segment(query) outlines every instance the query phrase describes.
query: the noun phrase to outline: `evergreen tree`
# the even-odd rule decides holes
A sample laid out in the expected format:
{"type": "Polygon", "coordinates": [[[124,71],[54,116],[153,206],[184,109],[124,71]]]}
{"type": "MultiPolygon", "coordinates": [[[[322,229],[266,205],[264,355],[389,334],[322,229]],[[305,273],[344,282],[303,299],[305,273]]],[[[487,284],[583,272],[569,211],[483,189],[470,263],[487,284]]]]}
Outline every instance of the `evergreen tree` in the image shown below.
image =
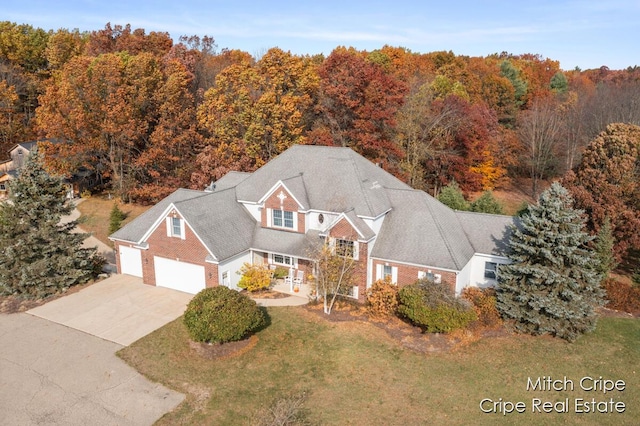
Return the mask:
{"type": "Polygon", "coordinates": [[[117,202],[115,202],[110,213],[110,217],[109,234],[113,233],[120,229],[122,225],[122,222],[126,217],[125,213],[120,209],[117,202]]]}
{"type": "Polygon", "coordinates": [[[457,182],[453,181],[444,187],[443,187],[438,196],[438,200],[449,207],[455,210],[467,211],[470,207],[469,203],[465,199],[463,194],[457,182]]]}
{"type": "Polygon", "coordinates": [[[64,224],[60,222],[61,216],[70,213],[72,206],[66,203],[66,189],[61,179],[48,175],[43,166],[41,155],[36,151],[29,156],[18,177],[10,183],[9,201],[0,205],[0,294],[11,294],[29,298],[42,298],[65,290],[74,285],[86,282],[100,270],[103,260],[96,252],[96,248],[83,248],[82,244],[87,234],[72,233],[78,222],[72,221],[64,224]]]}
{"type": "Polygon", "coordinates": [[[502,204],[494,198],[492,191],[488,190],[483,192],[483,193],[478,199],[471,203],[471,211],[476,212],[493,214],[497,214],[504,215],[504,210],[502,204]]]}
{"type": "Polygon", "coordinates": [[[593,251],[587,247],[592,238],[584,231],[585,223],[582,212],[573,208],[573,199],[565,188],[556,182],[550,188],[542,193],[536,205],[531,205],[523,216],[519,227],[514,227],[510,240],[508,256],[513,263],[500,267],[498,275],[497,306],[503,318],[512,320],[516,331],[534,334],[550,334],[573,342],[580,334],[594,329],[596,320],[595,308],[602,304],[603,293],[599,285],[602,276],[593,267],[597,263],[593,251]]]}
{"type": "Polygon", "coordinates": [[[607,217],[599,231],[594,242],[594,249],[597,260],[596,270],[605,277],[617,266],[617,264],[614,253],[615,239],[613,235],[613,230],[609,218],[607,217]]]}

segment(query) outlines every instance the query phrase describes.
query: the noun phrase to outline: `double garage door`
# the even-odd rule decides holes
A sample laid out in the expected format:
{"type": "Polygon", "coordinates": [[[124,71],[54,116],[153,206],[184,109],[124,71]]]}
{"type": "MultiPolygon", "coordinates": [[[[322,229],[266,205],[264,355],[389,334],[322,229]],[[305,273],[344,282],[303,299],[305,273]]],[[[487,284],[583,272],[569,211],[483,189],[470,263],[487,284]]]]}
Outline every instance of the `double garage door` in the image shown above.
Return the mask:
{"type": "MultiPolygon", "coordinates": [[[[154,261],[156,285],[194,294],[205,288],[205,270],[203,266],[178,261],[160,257],[154,255],[154,261]]],[[[141,250],[121,245],[120,250],[121,273],[139,277],[143,277],[141,250]]]]}
{"type": "Polygon", "coordinates": [[[205,270],[203,266],[178,261],[155,256],[154,260],[156,283],[157,286],[165,287],[189,293],[195,294],[205,288],[205,270]]]}

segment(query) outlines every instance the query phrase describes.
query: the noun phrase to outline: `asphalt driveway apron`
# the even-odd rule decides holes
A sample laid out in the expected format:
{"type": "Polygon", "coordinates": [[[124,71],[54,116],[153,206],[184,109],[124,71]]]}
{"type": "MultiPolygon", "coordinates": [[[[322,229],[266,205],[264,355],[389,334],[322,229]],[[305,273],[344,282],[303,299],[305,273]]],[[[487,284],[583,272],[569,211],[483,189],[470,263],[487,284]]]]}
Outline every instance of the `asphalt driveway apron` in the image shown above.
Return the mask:
{"type": "Polygon", "coordinates": [[[126,346],[181,316],[193,295],[169,289],[142,284],[141,278],[116,274],[104,280],[87,287],[77,292],[57,299],[28,311],[29,314],[84,332],[121,345],[126,346]]]}
{"type": "Polygon", "coordinates": [[[152,383],[122,361],[115,354],[122,346],[52,322],[23,313],[0,316],[0,425],[151,425],[167,412],[172,410],[185,399],[183,395],[156,383],[152,383]]]}

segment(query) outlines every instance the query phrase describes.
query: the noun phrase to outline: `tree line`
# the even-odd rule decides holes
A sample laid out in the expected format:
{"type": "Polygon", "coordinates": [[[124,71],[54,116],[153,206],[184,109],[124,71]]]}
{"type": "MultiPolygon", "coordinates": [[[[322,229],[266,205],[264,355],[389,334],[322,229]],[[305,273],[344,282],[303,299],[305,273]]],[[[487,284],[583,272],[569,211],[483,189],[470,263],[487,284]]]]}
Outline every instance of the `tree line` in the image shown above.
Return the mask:
{"type": "MultiPolygon", "coordinates": [[[[124,200],[152,204],[179,187],[202,188],[230,170],[253,171],[293,144],[318,144],[350,147],[413,186],[435,195],[454,180],[465,193],[500,188],[515,179],[526,178],[533,198],[540,194],[542,181],[563,176],[580,165],[585,148],[612,123],[640,124],[640,68],[575,70],[561,70],[559,62],[534,54],[497,53],[483,57],[461,56],[447,51],[416,53],[401,47],[384,46],[372,52],[337,46],[330,55],[295,55],[275,47],[256,57],[240,50],[218,49],[212,37],[183,36],[175,43],[167,33],[108,24],[103,29],[87,32],[63,29],[51,32],[24,24],[0,22],[0,148],[3,152],[17,142],[48,137],[66,142],[45,145],[48,169],[67,176],[82,166],[92,171],[124,200]]],[[[585,207],[594,211],[592,231],[597,231],[606,218],[619,212],[588,206],[594,201],[578,194],[585,207]]],[[[626,187],[624,195],[637,210],[637,190],[626,187]]],[[[581,175],[577,171],[566,179],[577,185],[581,175]]]]}

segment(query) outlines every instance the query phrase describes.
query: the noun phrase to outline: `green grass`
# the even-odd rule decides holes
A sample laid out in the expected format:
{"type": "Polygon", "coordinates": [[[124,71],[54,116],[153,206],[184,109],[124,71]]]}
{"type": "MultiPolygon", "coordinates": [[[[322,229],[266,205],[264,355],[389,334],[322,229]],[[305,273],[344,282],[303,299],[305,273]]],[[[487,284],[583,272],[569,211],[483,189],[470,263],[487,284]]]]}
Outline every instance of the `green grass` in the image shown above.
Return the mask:
{"type": "Polygon", "coordinates": [[[595,332],[581,338],[573,344],[547,337],[516,336],[485,338],[447,353],[419,354],[403,348],[382,330],[370,324],[359,322],[331,323],[302,308],[271,308],[271,325],[260,332],[258,344],[248,352],[228,359],[208,360],[195,355],[190,348],[186,331],[180,318],[119,352],[121,357],[148,377],[188,395],[184,403],[159,421],[161,425],[184,424],[235,425],[248,424],[258,409],[272,404],[275,400],[307,390],[306,413],[312,424],[343,425],[488,424],[548,424],[611,425],[638,424],[640,416],[640,322],[636,319],[601,319],[595,332]],[[532,397],[556,401],[566,397],[622,400],[628,408],[624,414],[533,414],[529,413],[532,397]],[[575,382],[576,390],[572,392],[527,392],[526,385],[528,376],[568,377],[575,382]],[[626,391],[606,394],[579,390],[578,382],[584,375],[626,381],[626,391]],[[523,401],[528,405],[525,414],[482,414],[478,403],[484,398],[523,401]]]}

